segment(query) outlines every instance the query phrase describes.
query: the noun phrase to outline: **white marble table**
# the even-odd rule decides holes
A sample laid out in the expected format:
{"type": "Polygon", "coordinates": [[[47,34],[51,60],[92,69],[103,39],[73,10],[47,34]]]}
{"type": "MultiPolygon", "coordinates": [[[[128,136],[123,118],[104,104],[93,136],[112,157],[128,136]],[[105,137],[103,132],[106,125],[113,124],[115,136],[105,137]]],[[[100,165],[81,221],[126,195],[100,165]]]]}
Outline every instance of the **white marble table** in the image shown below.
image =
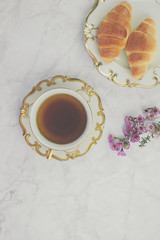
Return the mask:
{"type": "Polygon", "coordinates": [[[107,138],[109,133],[121,136],[124,116],[128,114],[136,115],[147,107],[156,105],[160,107],[160,86],[149,90],[122,88],[104,79],[96,70],[84,47],[83,30],[85,17],[94,0],[83,0],[79,1],[71,0],[0,0],[0,94],[1,98],[0,105],[1,126],[0,135],[1,150],[0,157],[0,240],[7,240],[107,240],[160,240],[160,140],[154,140],[141,150],[137,144],[132,145],[126,158],[120,158],[109,149],[107,138]],[[92,148],[88,154],[83,157],[65,162],[53,160],[47,160],[34,152],[24,141],[18,118],[23,97],[41,80],[58,74],[79,78],[88,82],[101,97],[106,117],[105,129],[102,137],[97,146],[92,148]]]}

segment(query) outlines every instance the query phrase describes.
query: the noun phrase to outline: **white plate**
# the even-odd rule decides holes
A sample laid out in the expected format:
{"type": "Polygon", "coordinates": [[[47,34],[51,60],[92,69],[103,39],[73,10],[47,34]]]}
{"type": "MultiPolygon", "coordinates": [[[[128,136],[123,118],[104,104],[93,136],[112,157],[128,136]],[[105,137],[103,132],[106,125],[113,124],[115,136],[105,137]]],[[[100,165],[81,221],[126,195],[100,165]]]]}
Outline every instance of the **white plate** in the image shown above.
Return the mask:
{"type": "Polygon", "coordinates": [[[97,143],[101,136],[103,131],[105,119],[104,112],[102,107],[100,98],[96,92],[88,85],[84,81],[66,76],[57,76],[44,80],[38,83],[28,95],[24,98],[21,109],[19,121],[22,129],[24,137],[28,145],[32,147],[32,149],[36,150],[38,154],[45,157],[49,159],[51,158],[59,160],[64,160],[73,159],[85,155],[89,151],[91,147],[97,143]],[[59,88],[69,89],[74,91],[80,95],[87,103],[91,111],[92,119],[92,124],[90,128],[90,132],[82,142],[77,146],[68,150],[63,150],[53,149],[41,143],[35,136],[32,130],[31,125],[30,116],[33,105],[36,101],[38,99],[45,93],[49,91],[55,89],[59,88]]]}
{"type": "Polygon", "coordinates": [[[105,63],[100,56],[97,40],[97,30],[102,20],[109,11],[122,1],[116,0],[96,0],[92,8],[87,16],[84,30],[85,44],[87,50],[94,63],[95,66],[101,74],[109,80],[113,81],[113,82],[122,86],[131,87],[145,87],[149,88],[154,87],[160,84],[160,0],[131,0],[127,1],[132,5],[132,23],[131,21],[132,30],[131,31],[135,29],[145,18],[149,17],[154,19],[156,23],[158,48],[156,57],[154,56],[153,60],[144,76],[143,76],[142,80],[135,80],[131,75],[130,68],[129,68],[127,55],[125,54],[125,50],[122,50],[120,55],[111,63],[105,63]]]}

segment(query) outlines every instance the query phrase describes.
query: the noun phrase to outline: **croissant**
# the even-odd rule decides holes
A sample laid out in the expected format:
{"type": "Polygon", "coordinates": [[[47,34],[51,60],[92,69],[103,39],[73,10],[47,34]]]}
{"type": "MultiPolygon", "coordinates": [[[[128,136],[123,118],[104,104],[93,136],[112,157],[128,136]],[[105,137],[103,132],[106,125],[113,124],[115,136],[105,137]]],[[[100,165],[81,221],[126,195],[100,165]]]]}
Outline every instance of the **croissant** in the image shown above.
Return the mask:
{"type": "Polygon", "coordinates": [[[98,39],[98,46],[100,50],[100,54],[103,60],[108,63],[114,60],[120,53],[121,49],[125,48],[127,41],[131,28],[131,23],[130,25],[131,19],[131,14],[132,8],[130,4],[126,2],[122,2],[122,3],[118,5],[113,9],[106,15],[105,19],[103,19],[98,29],[97,35],[98,39]]]}
{"type": "Polygon", "coordinates": [[[146,18],[137,28],[137,29],[130,34],[126,48],[126,52],[128,56],[128,59],[131,70],[131,73],[134,78],[140,80],[144,74],[147,70],[149,63],[151,63],[153,55],[156,53],[156,44],[157,46],[156,39],[156,29],[154,20],[150,18],[146,18]]]}

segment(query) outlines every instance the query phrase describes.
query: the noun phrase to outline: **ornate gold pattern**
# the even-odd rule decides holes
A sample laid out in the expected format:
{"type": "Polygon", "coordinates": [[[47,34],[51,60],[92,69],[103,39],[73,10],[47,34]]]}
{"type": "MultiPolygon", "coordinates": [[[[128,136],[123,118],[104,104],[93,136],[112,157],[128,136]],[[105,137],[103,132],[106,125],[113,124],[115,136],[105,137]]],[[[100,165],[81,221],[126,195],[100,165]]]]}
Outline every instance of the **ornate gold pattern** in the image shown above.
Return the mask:
{"type": "MultiPolygon", "coordinates": [[[[157,86],[159,83],[160,85],[160,77],[154,76],[153,77],[153,81],[155,82],[151,85],[147,85],[135,82],[132,82],[128,79],[126,79],[125,83],[122,83],[118,81],[118,73],[114,73],[114,71],[112,70],[107,74],[106,74],[101,70],[101,66],[104,64],[102,62],[98,62],[97,58],[95,56],[91,51],[88,46],[88,41],[89,39],[94,41],[96,37],[96,36],[95,32],[93,35],[93,30],[95,30],[97,29],[94,24],[89,25],[88,22],[88,20],[90,16],[95,10],[98,7],[99,3],[103,3],[106,1],[100,0],[95,0],[95,2],[93,6],[86,17],[84,30],[85,46],[87,50],[87,51],[92,59],[94,64],[97,69],[104,77],[113,82],[121,86],[133,88],[132,87],[151,88],[157,86]]],[[[153,75],[155,75],[155,71],[153,68],[153,75]]],[[[154,0],[159,4],[160,4],[158,0],[154,0]]]]}
{"type": "Polygon", "coordinates": [[[92,96],[92,94],[94,91],[92,87],[86,84],[86,85],[81,88],[82,90],[87,92],[89,96],[92,96]]]}
{"type": "Polygon", "coordinates": [[[66,154],[68,158],[74,159],[81,155],[78,149],[75,150],[77,151],[70,153],[68,153],[66,154]]]}
{"type": "Polygon", "coordinates": [[[36,152],[42,156],[46,157],[48,159],[55,159],[59,160],[64,161],[71,159],[75,159],[76,158],[84,155],[89,151],[91,147],[97,143],[101,136],[102,135],[105,118],[104,111],[102,107],[100,98],[96,92],[94,92],[93,88],[92,88],[83,81],[76,78],[71,78],[67,76],[63,76],[60,75],[53,77],[52,78],[43,80],[36,85],[28,95],[24,98],[20,112],[20,116],[19,119],[20,125],[23,131],[23,135],[28,145],[32,147],[32,149],[36,150],[36,152]],[[56,80],[60,79],[64,82],[68,81],[71,82],[79,82],[83,84],[82,89],[88,93],[89,97],[92,97],[94,94],[97,98],[98,102],[99,110],[97,113],[98,116],[101,116],[102,120],[101,123],[97,122],[96,125],[95,131],[99,132],[98,136],[96,138],[94,137],[93,136],[92,141],[87,148],[83,153],[80,153],[79,149],[77,149],[70,153],[66,151],[66,155],[63,159],[59,157],[54,154],[54,150],[48,148],[45,152],[41,151],[42,147],[41,143],[37,141],[36,141],[32,143],[30,139],[31,138],[31,134],[27,133],[27,131],[23,123],[23,119],[27,119],[28,117],[28,111],[30,106],[32,106],[27,103],[28,98],[32,95],[37,91],[41,91],[42,89],[41,85],[45,83],[46,83],[47,86],[56,85],[56,80]]]}
{"type": "Polygon", "coordinates": [[[20,111],[22,116],[27,117],[28,113],[29,104],[25,104],[21,107],[20,111]]]}
{"type": "Polygon", "coordinates": [[[95,29],[93,23],[92,25],[88,25],[86,22],[84,30],[84,34],[86,39],[90,39],[94,40],[96,37],[96,35],[93,35],[92,30],[96,30],[96,27],[95,29]]]}

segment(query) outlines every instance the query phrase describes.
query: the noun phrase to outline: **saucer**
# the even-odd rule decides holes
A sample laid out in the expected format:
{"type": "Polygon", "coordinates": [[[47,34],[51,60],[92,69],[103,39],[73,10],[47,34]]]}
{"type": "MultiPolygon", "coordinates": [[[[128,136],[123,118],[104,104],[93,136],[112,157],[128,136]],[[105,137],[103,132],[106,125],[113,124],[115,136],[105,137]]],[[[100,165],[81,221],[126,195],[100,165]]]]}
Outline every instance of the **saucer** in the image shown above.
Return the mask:
{"type": "Polygon", "coordinates": [[[28,145],[40,155],[49,159],[55,159],[65,161],[65,160],[74,159],[78,157],[83,156],[97,143],[101,136],[103,131],[105,119],[104,110],[103,110],[100,98],[97,93],[93,89],[93,88],[88,85],[83,81],[75,78],[71,78],[67,76],[63,76],[59,75],[60,76],[55,76],[44,80],[39,82],[28,95],[24,98],[20,112],[19,122],[21,127],[23,131],[23,135],[28,145]],[[41,142],[35,135],[32,129],[30,117],[31,117],[31,112],[34,104],[41,96],[49,91],[60,88],[71,90],[79,94],[84,100],[87,104],[91,111],[92,122],[89,133],[83,141],[73,148],[72,147],[66,150],[61,150],[54,148],[54,149],[41,142]]]}

